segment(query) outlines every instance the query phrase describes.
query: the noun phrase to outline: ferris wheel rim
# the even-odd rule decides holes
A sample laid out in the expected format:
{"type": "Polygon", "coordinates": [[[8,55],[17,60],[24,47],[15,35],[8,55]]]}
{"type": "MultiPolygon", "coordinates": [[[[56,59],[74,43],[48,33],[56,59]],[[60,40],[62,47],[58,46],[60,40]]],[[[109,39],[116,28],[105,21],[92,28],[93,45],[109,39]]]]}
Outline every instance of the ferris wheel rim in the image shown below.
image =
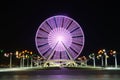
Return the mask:
{"type": "MultiPolygon", "coordinates": [[[[77,24],[80,29],[83,37],[83,42],[82,43],[83,45],[80,50],[77,56],[73,58],[75,59],[79,56],[82,51],[84,47],[85,41],[85,36],[83,31],[79,23],[78,25],[78,22],[77,22],[73,19],[67,16],[61,15],[55,15],[57,16],[53,16],[46,19],[40,24],[37,30],[35,37],[35,43],[36,47],[38,45],[37,40],[37,38],[36,38],[38,34],[39,30],[45,22],[46,21],[47,21],[53,18],[54,17],[63,17],[68,19],[73,20],[74,23],[77,24]]],[[[48,59],[44,56],[43,55],[39,49],[38,46],[37,49],[40,54],[43,58],[48,59]]]]}

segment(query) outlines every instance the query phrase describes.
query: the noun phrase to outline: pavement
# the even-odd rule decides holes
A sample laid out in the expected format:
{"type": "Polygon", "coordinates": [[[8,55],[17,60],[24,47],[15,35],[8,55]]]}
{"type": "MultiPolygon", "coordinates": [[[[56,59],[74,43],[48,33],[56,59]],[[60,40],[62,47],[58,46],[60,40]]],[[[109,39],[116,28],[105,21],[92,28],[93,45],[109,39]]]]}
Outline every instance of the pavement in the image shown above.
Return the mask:
{"type": "Polygon", "coordinates": [[[20,67],[14,68],[0,68],[0,73],[13,73],[11,72],[15,73],[13,72],[17,73],[15,72],[23,74],[24,73],[29,73],[30,74],[31,73],[32,75],[32,72],[42,74],[54,74],[52,73],[59,74],[74,74],[85,73],[89,73],[89,74],[93,73],[97,74],[95,73],[112,73],[110,74],[119,73],[120,75],[120,67],[118,68],[113,67],[109,67],[103,68],[105,67],[99,67],[87,66],[84,66],[80,67],[24,67],[18,68],[20,67]]]}

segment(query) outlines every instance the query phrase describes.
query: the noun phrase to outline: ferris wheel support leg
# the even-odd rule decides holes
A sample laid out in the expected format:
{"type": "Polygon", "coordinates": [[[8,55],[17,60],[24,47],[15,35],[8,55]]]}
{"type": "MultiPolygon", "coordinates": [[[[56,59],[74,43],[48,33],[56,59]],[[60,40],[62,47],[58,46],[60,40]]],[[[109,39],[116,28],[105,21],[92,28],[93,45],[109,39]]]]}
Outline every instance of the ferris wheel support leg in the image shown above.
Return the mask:
{"type": "Polygon", "coordinates": [[[50,60],[54,53],[56,47],[59,41],[58,41],[54,47],[51,54],[50,55],[47,60],[47,61],[50,60]]]}
{"type": "Polygon", "coordinates": [[[59,41],[55,44],[55,45],[53,49],[51,54],[49,56],[47,60],[44,64],[44,67],[47,67],[45,66],[50,67],[46,64],[49,64],[50,61],[49,61],[53,55],[56,47],[59,41]]]}
{"type": "Polygon", "coordinates": [[[61,41],[63,45],[64,46],[66,51],[67,51],[67,55],[69,56],[70,60],[74,60],[73,59],[70,54],[67,48],[63,42],[61,41]]]}
{"type": "Polygon", "coordinates": [[[77,66],[76,62],[74,60],[71,56],[70,53],[64,43],[61,41],[67,52],[67,54],[69,57],[71,61],[70,63],[72,64],[71,67],[77,66]]]}

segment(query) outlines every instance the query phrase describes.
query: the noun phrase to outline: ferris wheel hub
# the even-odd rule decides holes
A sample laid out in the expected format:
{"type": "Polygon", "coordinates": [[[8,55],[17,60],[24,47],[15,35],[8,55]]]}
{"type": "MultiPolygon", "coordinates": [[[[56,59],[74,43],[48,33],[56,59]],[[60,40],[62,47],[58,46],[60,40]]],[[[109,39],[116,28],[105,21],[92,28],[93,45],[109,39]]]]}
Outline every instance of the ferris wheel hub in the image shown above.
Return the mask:
{"type": "Polygon", "coordinates": [[[51,48],[53,49],[56,43],[58,42],[58,43],[55,49],[57,51],[65,51],[65,49],[62,43],[63,42],[66,46],[68,49],[71,45],[72,41],[72,37],[69,31],[63,28],[56,28],[54,29],[49,33],[48,38],[48,42],[51,48]]]}
{"type": "Polygon", "coordinates": [[[64,37],[62,36],[58,36],[56,40],[60,42],[63,41],[64,41],[64,37]]]}

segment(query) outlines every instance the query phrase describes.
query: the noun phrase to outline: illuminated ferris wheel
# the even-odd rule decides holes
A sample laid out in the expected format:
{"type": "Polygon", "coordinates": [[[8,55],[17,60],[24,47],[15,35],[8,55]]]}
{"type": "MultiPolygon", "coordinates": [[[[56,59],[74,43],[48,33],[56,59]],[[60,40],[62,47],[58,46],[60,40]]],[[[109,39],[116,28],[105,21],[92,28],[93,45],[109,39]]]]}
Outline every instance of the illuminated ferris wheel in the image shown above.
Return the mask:
{"type": "Polygon", "coordinates": [[[66,16],[60,15],[56,15],[58,16],[53,16],[49,18],[42,22],[42,23],[38,28],[37,32],[36,33],[35,41],[38,52],[45,58],[49,60],[50,59],[68,59],[66,60],[71,59],[69,60],[74,59],[78,57],[82,51],[84,46],[84,43],[85,39],[83,31],[80,25],[74,20],[73,19],[66,16]]]}

